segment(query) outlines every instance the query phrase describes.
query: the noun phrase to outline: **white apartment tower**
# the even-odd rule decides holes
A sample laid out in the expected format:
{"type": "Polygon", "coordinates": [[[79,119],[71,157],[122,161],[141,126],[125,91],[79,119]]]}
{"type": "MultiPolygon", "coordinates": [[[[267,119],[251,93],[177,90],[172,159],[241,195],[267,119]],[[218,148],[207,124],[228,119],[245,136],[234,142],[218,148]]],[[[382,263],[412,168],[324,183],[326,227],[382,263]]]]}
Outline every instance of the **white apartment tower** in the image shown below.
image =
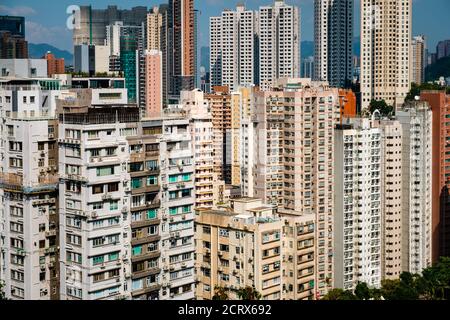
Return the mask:
{"type": "Polygon", "coordinates": [[[240,85],[249,85],[257,83],[257,62],[256,58],[257,48],[256,36],[257,30],[257,13],[253,11],[245,9],[244,5],[238,5],[235,11],[227,10],[223,12],[221,16],[210,18],[211,82],[211,86],[228,86],[230,90],[235,90],[240,85]]]}
{"type": "MultiPolygon", "coordinates": [[[[89,89],[72,91],[62,96],[58,102],[59,124],[59,155],[60,189],[59,208],[61,241],[60,246],[60,260],[61,300],[89,300],[125,298],[130,297],[132,267],[131,262],[131,222],[129,197],[125,196],[130,188],[130,175],[127,167],[133,150],[129,150],[126,136],[137,132],[137,122],[139,118],[138,108],[122,106],[100,105],[93,106],[93,91],[89,89]]],[[[126,96],[126,90],[121,89],[121,96],[126,96]]]]}
{"type": "Polygon", "coordinates": [[[309,79],[287,79],[279,82],[277,90],[257,92],[255,95],[256,149],[254,168],[254,196],[263,199],[265,203],[276,205],[281,209],[302,214],[314,214],[317,220],[316,237],[316,248],[318,256],[316,267],[317,294],[323,297],[333,286],[333,260],[335,255],[333,247],[334,185],[334,111],[338,103],[338,89],[329,87],[327,83],[313,82],[309,79]]]}
{"type": "Polygon", "coordinates": [[[5,285],[3,289],[6,298],[14,300],[43,300],[58,299],[59,287],[59,273],[58,256],[59,242],[58,229],[59,225],[57,200],[59,184],[57,166],[58,160],[56,135],[57,125],[55,117],[55,97],[59,94],[59,90],[51,91],[42,87],[38,81],[19,78],[4,79],[0,87],[0,209],[0,280],[5,285]]]}
{"type": "Polygon", "coordinates": [[[364,282],[373,287],[381,287],[381,251],[382,203],[381,194],[382,190],[381,179],[381,129],[373,128],[369,119],[362,119],[362,122],[357,122],[352,125],[342,125],[335,132],[336,153],[335,158],[335,211],[334,242],[335,248],[334,287],[352,291],[359,282],[364,282]]]}
{"type": "Polygon", "coordinates": [[[383,100],[397,108],[402,105],[406,96],[410,89],[410,51],[412,24],[412,0],[396,0],[390,1],[368,0],[361,0],[361,77],[362,109],[367,108],[372,100],[383,100]]]}
{"type": "Polygon", "coordinates": [[[314,69],[314,80],[328,81],[331,86],[340,87],[344,87],[348,85],[352,78],[353,35],[353,18],[354,0],[314,0],[314,21],[315,46],[314,69]]]}
{"type": "Polygon", "coordinates": [[[298,7],[286,4],[284,0],[275,0],[273,6],[262,6],[259,10],[259,74],[260,86],[262,90],[270,89],[275,83],[277,79],[284,78],[298,78],[300,75],[300,10],[298,7]]]}
{"type": "Polygon", "coordinates": [[[402,258],[402,270],[413,273],[420,273],[424,269],[432,265],[432,227],[431,223],[432,215],[432,114],[430,106],[424,102],[414,102],[397,111],[397,119],[402,124],[403,132],[403,160],[402,169],[403,173],[402,182],[403,199],[402,218],[402,258]]]}

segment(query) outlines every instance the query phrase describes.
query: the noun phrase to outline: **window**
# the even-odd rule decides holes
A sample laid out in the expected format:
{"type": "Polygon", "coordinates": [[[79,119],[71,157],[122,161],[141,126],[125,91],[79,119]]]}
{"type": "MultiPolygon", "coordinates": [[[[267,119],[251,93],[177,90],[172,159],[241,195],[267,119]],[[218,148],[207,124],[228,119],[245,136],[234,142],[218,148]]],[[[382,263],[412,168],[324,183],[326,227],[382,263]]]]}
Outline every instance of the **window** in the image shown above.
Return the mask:
{"type": "Polygon", "coordinates": [[[109,183],[108,186],[108,192],[118,192],[119,190],[119,183],[117,182],[115,183],[109,183]]]}
{"type": "Polygon", "coordinates": [[[207,226],[203,226],[203,233],[206,234],[211,234],[211,227],[207,226]]]}
{"type": "Polygon", "coordinates": [[[219,231],[219,236],[224,237],[229,237],[229,230],[220,228],[219,231]]]}
{"type": "Polygon", "coordinates": [[[100,194],[104,193],[104,186],[102,185],[96,185],[92,187],[92,194],[100,194]]]}
{"type": "Polygon", "coordinates": [[[149,176],[151,177],[147,177],[147,186],[154,186],[158,185],[158,177],[156,176],[149,176]]]}
{"type": "Polygon", "coordinates": [[[82,258],[81,254],[68,251],[67,250],[66,257],[67,255],[67,260],[68,262],[72,262],[80,264],[82,263],[82,258]]]}
{"type": "Polygon", "coordinates": [[[142,245],[138,245],[140,246],[136,246],[132,248],[132,255],[135,256],[142,255],[142,245]]]}
{"type": "Polygon", "coordinates": [[[102,246],[105,242],[105,238],[103,237],[98,237],[100,238],[94,238],[92,241],[94,249],[96,247],[102,246]]]}
{"type": "Polygon", "coordinates": [[[12,157],[9,159],[9,163],[10,167],[15,168],[23,168],[23,160],[18,158],[12,158],[12,157]]]}
{"type": "Polygon", "coordinates": [[[95,210],[99,210],[103,209],[103,204],[102,202],[98,202],[96,204],[95,202],[92,206],[94,211],[95,210]]]}
{"type": "Polygon", "coordinates": [[[148,210],[147,213],[147,219],[149,220],[156,219],[157,217],[157,213],[156,209],[150,209],[152,210],[148,210]]]}
{"type": "Polygon", "coordinates": [[[114,167],[112,166],[109,166],[105,167],[97,168],[97,175],[98,177],[105,176],[114,175],[114,167]]]}
{"type": "Polygon", "coordinates": [[[111,201],[110,204],[110,211],[113,211],[118,210],[119,205],[119,201],[117,200],[115,201],[111,201]]]}
{"type": "Polygon", "coordinates": [[[93,257],[93,264],[94,266],[97,265],[104,263],[104,256],[102,255],[100,256],[93,257]]]}
{"type": "Polygon", "coordinates": [[[119,259],[119,252],[117,252],[109,254],[108,259],[108,261],[115,261],[119,259]]]}

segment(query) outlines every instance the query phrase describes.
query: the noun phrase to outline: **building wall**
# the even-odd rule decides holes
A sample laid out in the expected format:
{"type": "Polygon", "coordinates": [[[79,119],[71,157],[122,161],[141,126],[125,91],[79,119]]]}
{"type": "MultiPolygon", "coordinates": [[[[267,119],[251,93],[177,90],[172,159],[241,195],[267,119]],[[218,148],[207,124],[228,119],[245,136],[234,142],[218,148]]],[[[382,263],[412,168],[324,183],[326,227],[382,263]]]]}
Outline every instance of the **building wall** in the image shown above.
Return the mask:
{"type": "Polygon", "coordinates": [[[381,287],[382,211],[382,186],[381,179],[382,175],[381,132],[380,128],[372,128],[369,119],[363,119],[361,123],[356,123],[354,127],[350,126],[345,126],[336,130],[336,188],[334,225],[335,243],[335,252],[336,261],[334,273],[334,287],[349,290],[354,290],[359,282],[365,282],[370,286],[381,287]]]}
{"type": "Polygon", "coordinates": [[[403,270],[402,261],[402,234],[409,231],[403,229],[402,205],[405,201],[402,197],[402,183],[403,179],[402,172],[403,157],[402,138],[402,128],[400,122],[396,121],[383,120],[379,124],[382,133],[381,150],[382,157],[381,168],[382,172],[381,176],[382,194],[382,221],[381,275],[382,279],[398,279],[403,270]]]}
{"type": "Polygon", "coordinates": [[[259,51],[260,85],[262,90],[266,90],[271,88],[279,78],[292,77],[299,77],[300,73],[300,15],[298,7],[288,5],[283,1],[276,1],[273,6],[268,6],[260,7],[259,12],[259,51]],[[274,42],[273,39],[277,39],[277,46],[274,42]]]}
{"type": "Polygon", "coordinates": [[[0,101],[2,108],[0,129],[3,133],[0,144],[1,166],[0,175],[1,215],[0,222],[0,277],[5,283],[4,291],[8,299],[19,300],[44,300],[57,299],[59,291],[59,278],[58,253],[59,237],[58,230],[59,222],[57,217],[58,207],[57,201],[58,179],[56,167],[58,163],[55,119],[55,102],[51,95],[58,92],[43,91],[39,86],[28,81],[28,84],[14,85],[4,84],[0,90],[0,101]]]}
{"type": "Polygon", "coordinates": [[[47,61],[44,59],[0,59],[0,73],[2,77],[9,77],[32,78],[47,78],[47,61]]]}
{"type": "Polygon", "coordinates": [[[372,100],[384,100],[395,107],[400,107],[410,89],[410,52],[412,25],[412,1],[397,0],[390,2],[381,2],[373,0],[363,0],[361,4],[361,77],[362,109],[367,108],[372,100]]]}
{"type": "Polygon", "coordinates": [[[321,81],[329,81],[331,86],[342,87],[348,87],[352,77],[353,38],[354,0],[315,0],[314,5],[315,25],[315,52],[314,79],[321,81]]]}
{"type": "Polygon", "coordinates": [[[432,149],[433,145],[432,136],[432,111],[427,102],[410,103],[397,113],[397,118],[402,125],[403,149],[402,180],[402,196],[404,200],[402,207],[402,269],[407,272],[418,273],[432,264],[432,183],[433,179],[432,172],[432,149]]]}
{"type": "Polygon", "coordinates": [[[421,94],[421,100],[428,102],[431,107],[433,114],[433,146],[432,151],[434,164],[432,173],[433,179],[432,204],[433,202],[432,229],[432,248],[433,252],[432,257],[434,263],[438,261],[439,257],[447,255],[450,247],[449,242],[450,236],[448,235],[449,225],[449,214],[447,208],[448,178],[450,174],[446,167],[447,152],[449,152],[446,141],[448,134],[445,129],[448,113],[448,107],[450,104],[450,97],[443,92],[435,91],[423,91],[421,94]]]}
{"type": "Polygon", "coordinates": [[[146,99],[146,117],[154,118],[160,117],[162,112],[163,102],[163,86],[162,63],[162,55],[161,51],[152,50],[146,52],[145,56],[145,60],[146,70],[145,75],[146,79],[145,83],[146,91],[145,89],[146,99]]]}
{"type": "Polygon", "coordinates": [[[255,97],[256,128],[255,169],[254,191],[256,197],[263,199],[265,203],[276,205],[287,210],[315,215],[318,226],[316,230],[318,259],[316,280],[318,293],[322,296],[333,286],[333,228],[334,142],[333,130],[335,119],[334,112],[338,103],[338,91],[322,83],[312,82],[308,79],[292,79],[280,83],[277,91],[256,92],[255,97]]]}
{"type": "Polygon", "coordinates": [[[427,50],[425,36],[417,36],[412,39],[411,46],[411,64],[410,68],[411,74],[411,82],[419,85],[425,82],[425,68],[427,64],[426,62],[427,58],[426,56],[427,50]]]}

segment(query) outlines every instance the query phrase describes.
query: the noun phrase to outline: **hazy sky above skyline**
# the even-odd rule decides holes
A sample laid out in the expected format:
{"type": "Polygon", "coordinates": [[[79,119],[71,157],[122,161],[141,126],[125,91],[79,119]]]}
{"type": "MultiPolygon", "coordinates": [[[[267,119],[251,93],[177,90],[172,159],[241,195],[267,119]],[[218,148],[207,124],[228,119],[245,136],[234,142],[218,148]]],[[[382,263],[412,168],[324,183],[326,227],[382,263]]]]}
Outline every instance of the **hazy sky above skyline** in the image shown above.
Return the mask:
{"type": "MultiPolygon", "coordinates": [[[[64,50],[73,51],[72,44],[72,32],[65,27],[68,16],[66,12],[67,7],[73,4],[82,5],[92,4],[94,8],[104,8],[108,5],[115,5],[123,9],[135,6],[152,6],[168,2],[167,0],[129,0],[125,1],[113,0],[22,0],[2,0],[0,6],[0,14],[16,15],[25,16],[27,22],[26,31],[27,40],[32,43],[47,43],[64,50]]],[[[450,21],[448,17],[450,12],[450,0],[413,0],[413,35],[422,34],[427,35],[429,50],[434,52],[438,41],[450,38],[450,21]]],[[[256,9],[261,5],[271,4],[274,0],[196,0],[195,4],[201,13],[199,25],[199,46],[207,46],[209,41],[209,17],[220,14],[226,8],[233,9],[239,1],[245,3],[248,8],[256,9]]],[[[299,6],[301,10],[301,40],[313,40],[313,6],[314,0],[286,0],[287,3],[299,6]]],[[[355,0],[355,36],[359,36],[359,0],[355,0]]]]}

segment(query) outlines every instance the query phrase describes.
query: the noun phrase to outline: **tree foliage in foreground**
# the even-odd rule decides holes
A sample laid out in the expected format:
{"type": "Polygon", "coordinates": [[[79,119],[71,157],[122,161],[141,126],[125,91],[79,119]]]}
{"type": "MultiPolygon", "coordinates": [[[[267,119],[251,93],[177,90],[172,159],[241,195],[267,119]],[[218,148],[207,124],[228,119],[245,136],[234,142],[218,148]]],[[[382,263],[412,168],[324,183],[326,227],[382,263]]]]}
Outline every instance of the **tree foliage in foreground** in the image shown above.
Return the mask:
{"type": "Polygon", "coordinates": [[[345,291],[341,289],[335,289],[329,292],[322,300],[416,300],[448,300],[450,291],[450,258],[446,257],[441,259],[435,266],[425,269],[421,275],[417,274],[413,274],[406,272],[401,274],[400,278],[396,280],[386,280],[382,281],[381,289],[375,289],[369,288],[367,284],[363,283],[359,283],[353,292],[349,290],[345,291]]]}

